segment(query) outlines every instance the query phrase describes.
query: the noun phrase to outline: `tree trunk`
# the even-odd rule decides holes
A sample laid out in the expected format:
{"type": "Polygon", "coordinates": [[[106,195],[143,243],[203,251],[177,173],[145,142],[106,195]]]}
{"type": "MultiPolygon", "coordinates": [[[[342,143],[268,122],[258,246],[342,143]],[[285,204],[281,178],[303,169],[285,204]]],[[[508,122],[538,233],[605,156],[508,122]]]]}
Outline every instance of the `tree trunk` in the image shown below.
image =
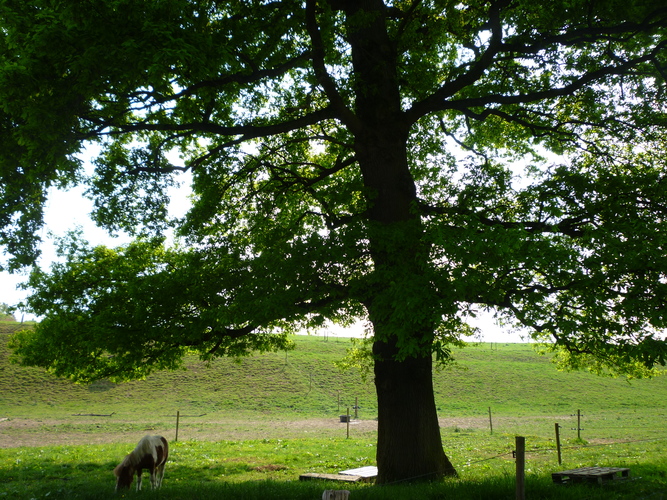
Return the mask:
{"type": "Polygon", "coordinates": [[[434,329],[439,320],[428,292],[430,285],[427,275],[429,250],[423,243],[421,219],[416,210],[417,194],[407,155],[409,126],[402,111],[397,69],[396,46],[387,33],[386,7],[381,0],[329,0],[333,8],[344,10],[349,21],[348,41],[351,45],[356,97],[354,110],[358,123],[354,130],[356,155],[362,174],[368,202],[368,239],[374,266],[373,275],[369,277],[367,295],[363,299],[374,327],[375,381],[378,399],[378,447],[377,452],[378,484],[406,480],[427,480],[457,473],[443,452],[433,392],[431,351],[434,329]],[[417,298],[410,290],[421,292],[417,298]]]}
{"type": "Polygon", "coordinates": [[[393,357],[396,353],[396,346],[392,343],[376,341],[372,349],[376,358],[374,371],[378,402],[378,441],[377,446],[378,484],[384,484],[400,481],[418,481],[431,480],[447,476],[456,475],[456,471],[443,450],[437,413],[434,399],[432,377],[432,360],[430,355],[396,361],[393,357]]]}
{"type": "Polygon", "coordinates": [[[377,450],[378,484],[407,480],[429,480],[457,473],[443,451],[433,391],[432,370],[432,347],[435,327],[440,319],[429,291],[431,285],[428,279],[429,249],[423,242],[423,226],[415,210],[416,192],[405,156],[406,146],[399,133],[369,133],[356,145],[359,161],[370,196],[368,237],[374,266],[365,303],[374,329],[375,381],[378,400],[378,446],[377,450]]]}

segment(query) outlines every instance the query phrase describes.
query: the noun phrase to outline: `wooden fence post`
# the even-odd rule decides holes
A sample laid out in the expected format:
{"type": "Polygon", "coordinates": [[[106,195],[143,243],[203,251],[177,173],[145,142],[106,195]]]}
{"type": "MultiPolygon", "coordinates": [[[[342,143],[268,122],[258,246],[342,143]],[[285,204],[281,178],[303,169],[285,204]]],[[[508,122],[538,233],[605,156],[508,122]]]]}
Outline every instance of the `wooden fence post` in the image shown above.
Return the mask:
{"type": "Polygon", "coordinates": [[[517,436],[516,435],[515,440],[516,478],[516,500],[525,500],[525,437],[517,436]]]}
{"type": "Polygon", "coordinates": [[[493,429],[492,416],[491,407],[488,407],[489,420],[490,428],[490,434],[493,434],[493,429]]]}
{"type": "Polygon", "coordinates": [[[560,433],[559,431],[560,427],[558,423],[555,423],[555,430],[556,442],[558,461],[559,465],[563,464],[562,463],[561,447],[560,438],[560,433]]]}
{"type": "MultiPolygon", "coordinates": [[[[584,430],[581,426],[581,417],[583,416],[580,409],[578,409],[576,414],[577,418],[577,424],[576,428],[572,428],[572,430],[576,430],[577,432],[577,439],[581,441],[581,431],[584,430]]],[[[575,416],[573,413],[571,416],[575,416]]]]}
{"type": "Polygon", "coordinates": [[[179,441],[178,440],[179,425],[180,415],[180,411],[177,411],[176,427],[175,436],[175,442],[179,441]]]}

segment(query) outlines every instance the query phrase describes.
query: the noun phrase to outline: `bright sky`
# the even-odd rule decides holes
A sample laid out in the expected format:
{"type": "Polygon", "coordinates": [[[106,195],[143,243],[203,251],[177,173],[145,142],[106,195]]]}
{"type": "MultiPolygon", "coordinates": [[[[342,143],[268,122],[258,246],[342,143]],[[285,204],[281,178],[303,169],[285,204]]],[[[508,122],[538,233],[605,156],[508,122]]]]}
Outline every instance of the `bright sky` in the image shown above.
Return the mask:
{"type": "MultiPolygon", "coordinates": [[[[47,268],[55,258],[55,250],[50,233],[56,236],[63,236],[70,230],[81,227],[87,240],[94,245],[103,244],[112,247],[127,243],[128,237],[111,237],[103,230],[95,226],[89,216],[93,203],[83,196],[84,188],[77,188],[66,192],[54,190],[50,193],[45,218],[45,226],[41,235],[45,243],[42,247],[42,256],[39,263],[42,268],[47,268]]],[[[522,338],[519,334],[498,326],[490,315],[482,315],[473,323],[481,329],[483,342],[521,342],[522,338]]],[[[13,275],[6,273],[0,273],[0,303],[14,305],[25,299],[28,293],[16,287],[26,279],[25,275],[13,275]]],[[[173,191],[171,211],[173,215],[183,215],[187,209],[187,186],[173,191]]],[[[363,336],[363,326],[360,324],[349,329],[344,329],[334,326],[321,330],[318,335],[347,336],[363,336]]],[[[15,314],[17,321],[36,319],[18,310],[15,314]]]]}
{"type": "MultiPolygon", "coordinates": [[[[80,226],[91,243],[115,246],[123,243],[123,239],[110,237],[105,231],[95,226],[89,216],[92,209],[92,202],[83,197],[83,189],[77,188],[66,192],[54,190],[50,192],[45,217],[45,226],[42,230],[40,235],[44,243],[41,247],[42,253],[39,263],[41,267],[46,268],[55,260],[55,249],[50,233],[56,236],[63,236],[68,231],[80,226]]],[[[28,277],[23,274],[10,274],[5,272],[0,274],[0,303],[15,305],[27,296],[27,292],[16,287],[28,277]]],[[[15,315],[19,321],[23,314],[20,310],[15,315]]],[[[25,319],[34,319],[27,315],[25,319]]]]}

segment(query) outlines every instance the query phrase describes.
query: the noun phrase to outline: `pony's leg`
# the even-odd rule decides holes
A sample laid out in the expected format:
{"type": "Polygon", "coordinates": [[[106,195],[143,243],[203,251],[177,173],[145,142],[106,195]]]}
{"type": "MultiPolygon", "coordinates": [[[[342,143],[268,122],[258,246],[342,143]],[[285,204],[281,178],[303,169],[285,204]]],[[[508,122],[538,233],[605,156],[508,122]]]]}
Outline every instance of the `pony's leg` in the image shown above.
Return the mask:
{"type": "Polygon", "coordinates": [[[142,482],[142,471],[140,468],[137,472],[137,485],[136,490],[139,491],[141,490],[142,482]]]}
{"type": "Polygon", "coordinates": [[[157,485],[156,470],[155,468],[151,468],[150,471],[150,477],[151,485],[151,489],[156,489],[157,485]]]}
{"type": "Polygon", "coordinates": [[[164,476],[165,464],[166,463],[162,463],[157,469],[157,487],[160,488],[164,476]]]}

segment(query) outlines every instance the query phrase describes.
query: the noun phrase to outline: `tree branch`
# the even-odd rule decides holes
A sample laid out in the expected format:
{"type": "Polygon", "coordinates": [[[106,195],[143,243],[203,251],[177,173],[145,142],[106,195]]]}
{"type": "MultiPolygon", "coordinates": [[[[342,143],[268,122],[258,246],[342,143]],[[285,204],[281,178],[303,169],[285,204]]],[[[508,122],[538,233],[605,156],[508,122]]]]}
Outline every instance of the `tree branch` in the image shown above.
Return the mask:
{"type": "Polygon", "coordinates": [[[325,50],[317,22],[316,13],[316,6],[317,2],[314,0],[307,0],[306,5],[306,25],[312,44],[312,63],[316,78],[324,90],[332,106],[335,110],[338,116],[352,131],[360,129],[360,124],[358,119],[345,103],[337,88],[335,83],[326,70],[325,61],[325,50]]]}
{"type": "MultiPolygon", "coordinates": [[[[498,104],[503,105],[522,104],[546,100],[573,94],[584,87],[607,76],[627,74],[630,69],[642,63],[651,61],[663,50],[667,47],[667,40],[657,44],[652,51],[645,55],[634,59],[627,60],[621,65],[605,67],[584,74],[567,85],[546,90],[540,90],[523,94],[512,95],[492,94],[487,96],[455,100],[440,103],[436,111],[451,110],[468,111],[472,108],[498,104]]],[[[487,116],[495,111],[487,109],[478,116],[482,117],[487,116]]]]}
{"type": "Polygon", "coordinates": [[[149,95],[154,98],[154,104],[162,104],[166,102],[178,100],[180,98],[196,94],[199,90],[207,88],[218,88],[232,83],[239,84],[246,84],[255,83],[265,79],[277,78],[283,75],[292,69],[299,67],[311,57],[311,51],[305,51],[289,60],[272,68],[262,69],[258,69],[254,68],[252,72],[248,73],[235,73],[223,76],[219,78],[202,81],[189,86],[178,92],[172,95],[166,96],[153,92],[146,91],[144,95],[149,95]]]}
{"type": "Polygon", "coordinates": [[[447,98],[478,81],[493,64],[496,56],[502,48],[502,26],[500,18],[501,7],[508,2],[504,1],[492,4],[489,14],[490,18],[489,23],[492,33],[488,46],[479,58],[466,73],[446,83],[427,98],[417,102],[405,113],[410,124],[414,123],[427,114],[435,111],[447,109],[441,107],[447,98]]]}
{"type": "Polygon", "coordinates": [[[424,214],[453,215],[465,216],[473,218],[485,226],[500,226],[507,229],[522,229],[531,234],[542,233],[549,233],[560,234],[576,238],[583,236],[585,232],[584,226],[592,222],[591,218],[589,214],[582,215],[574,217],[567,217],[556,223],[549,223],[542,221],[535,221],[513,222],[490,218],[477,211],[456,207],[435,207],[420,201],[419,208],[424,214]]]}
{"type": "MultiPolygon", "coordinates": [[[[544,38],[538,43],[530,45],[516,43],[504,44],[497,27],[499,22],[497,14],[492,9],[490,23],[492,27],[492,35],[488,47],[467,72],[446,83],[432,94],[424,99],[416,103],[405,113],[412,124],[428,113],[446,110],[457,110],[470,112],[471,108],[498,105],[522,104],[546,100],[573,94],[585,86],[609,76],[627,74],[629,70],[643,63],[656,60],[657,56],[667,47],[667,41],[661,41],[650,51],[644,55],[623,61],[618,65],[604,67],[585,73],[567,85],[548,89],[514,95],[492,94],[481,97],[452,100],[448,99],[464,88],[469,87],[479,80],[494,63],[498,62],[497,55],[503,53],[511,54],[515,60],[515,53],[536,54],[552,46],[570,47],[585,42],[598,41],[613,34],[648,32],[655,27],[664,26],[665,20],[653,23],[624,23],[617,26],[594,29],[590,28],[575,30],[569,33],[544,38]]],[[[486,110],[478,115],[482,116],[492,110],[486,110]]],[[[655,14],[662,13],[667,9],[659,9],[655,14]]]]}
{"type": "Polygon", "coordinates": [[[209,153],[214,154],[225,148],[258,138],[269,137],[289,132],[313,125],[323,121],[336,118],[335,110],[330,106],[312,112],[300,117],[282,122],[266,125],[238,125],[226,126],[208,122],[192,122],[179,124],[173,123],[153,123],[148,121],[123,124],[110,122],[100,123],[100,130],[111,129],[106,132],[98,132],[98,136],[107,135],[111,136],[137,132],[181,132],[185,134],[190,133],[202,133],[221,136],[238,136],[237,138],[229,141],[213,149],[209,153]]]}

